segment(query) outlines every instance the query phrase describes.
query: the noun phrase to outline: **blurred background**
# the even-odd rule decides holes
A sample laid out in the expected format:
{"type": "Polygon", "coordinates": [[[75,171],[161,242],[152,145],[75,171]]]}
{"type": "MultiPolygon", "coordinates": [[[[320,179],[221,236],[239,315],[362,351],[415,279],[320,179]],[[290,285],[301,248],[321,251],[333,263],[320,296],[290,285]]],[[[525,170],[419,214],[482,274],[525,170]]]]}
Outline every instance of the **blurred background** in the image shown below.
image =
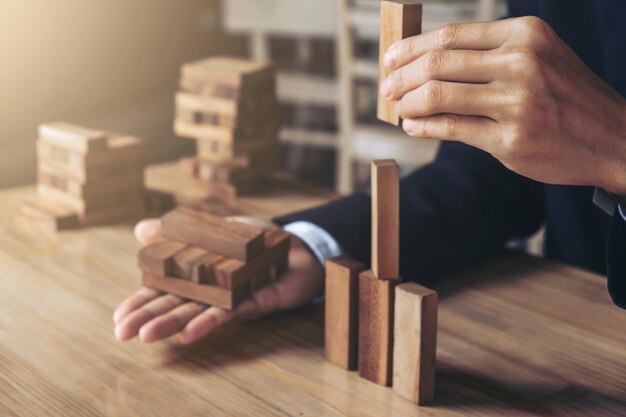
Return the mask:
{"type": "MultiPolygon", "coordinates": [[[[278,94],[281,105],[281,140],[285,149],[285,169],[306,180],[345,193],[367,186],[370,159],[390,157],[396,158],[405,171],[431,161],[437,146],[436,141],[410,139],[399,130],[384,126],[375,120],[378,46],[378,0],[115,0],[97,1],[71,0],[1,0],[0,10],[0,188],[35,182],[35,142],[39,123],[59,120],[137,135],[146,141],[150,163],[173,160],[194,151],[193,142],[173,135],[174,99],[181,64],[216,54],[226,54],[272,60],[278,69],[278,94]]],[[[424,0],[424,32],[451,22],[494,19],[507,14],[503,2],[496,0],[424,0]]]]}

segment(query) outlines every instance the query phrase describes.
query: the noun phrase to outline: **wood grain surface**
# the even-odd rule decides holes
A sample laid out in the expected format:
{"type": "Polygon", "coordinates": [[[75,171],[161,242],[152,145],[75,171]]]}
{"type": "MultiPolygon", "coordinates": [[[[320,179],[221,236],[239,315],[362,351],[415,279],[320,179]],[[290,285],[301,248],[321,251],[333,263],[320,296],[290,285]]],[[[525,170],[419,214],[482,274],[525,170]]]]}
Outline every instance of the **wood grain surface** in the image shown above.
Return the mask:
{"type": "MultiPolygon", "coordinates": [[[[140,274],[136,264],[139,245],[133,238],[131,224],[64,232],[55,238],[40,235],[29,225],[20,224],[12,217],[20,199],[34,195],[33,187],[0,191],[0,415],[9,417],[90,416],[138,417],[143,416],[316,416],[441,416],[446,417],[489,416],[626,416],[626,313],[612,306],[606,291],[606,281],[595,274],[524,256],[496,260],[448,280],[449,284],[436,287],[440,296],[436,395],[433,405],[421,408],[397,396],[392,389],[371,383],[326,361],[324,357],[323,306],[315,305],[224,329],[205,342],[182,348],[175,339],[153,344],[115,342],[111,314],[118,303],[139,287],[140,274]]],[[[280,179],[282,186],[241,201],[237,210],[265,216],[317,204],[329,195],[280,179]]],[[[148,181],[174,190],[177,172],[174,164],[151,169],[148,181]]],[[[186,197],[195,191],[185,189],[186,197]]]]}
{"type": "Polygon", "coordinates": [[[400,280],[399,263],[400,244],[399,177],[399,167],[395,160],[376,160],[371,162],[371,210],[372,214],[371,229],[371,253],[372,271],[375,277],[386,280],[400,280]]]}

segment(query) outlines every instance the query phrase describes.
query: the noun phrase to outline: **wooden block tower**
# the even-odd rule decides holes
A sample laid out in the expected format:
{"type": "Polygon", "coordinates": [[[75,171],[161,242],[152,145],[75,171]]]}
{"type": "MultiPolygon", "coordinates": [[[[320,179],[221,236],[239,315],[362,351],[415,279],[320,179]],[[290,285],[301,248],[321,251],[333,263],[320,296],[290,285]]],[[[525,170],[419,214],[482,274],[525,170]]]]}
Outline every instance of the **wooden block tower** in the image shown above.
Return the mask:
{"type": "Polygon", "coordinates": [[[197,140],[197,156],[180,161],[183,170],[214,197],[230,198],[253,191],[263,179],[280,167],[281,156],[278,135],[278,107],[276,95],[275,71],[271,65],[260,62],[228,57],[214,57],[183,65],[181,70],[180,89],[176,97],[176,117],[174,125],[175,133],[180,136],[197,140]]]}
{"type": "Polygon", "coordinates": [[[230,221],[207,213],[186,208],[177,208],[162,217],[162,232],[165,240],[143,248],[139,254],[139,266],[143,274],[143,285],[186,298],[226,309],[234,309],[255,291],[277,279],[287,270],[290,241],[289,234],[280,229],[266,231],[257,227],[230,221]]]}
{"type": "Polygon", "coordinates": [[[37,145],[38,167],[37,197],[25,200],[20,207],[21,213],[30,219],[35,220],[54,230],[62,230],[80,226],[106,223],[139,218],[145,214],[162,212],[171,208],[174,204],[173,197],[169,194],[145,190],[144,185],[145,151],[143,143],[138,138],[89,129],[67,123],[58,122],[40,125],[37,145]]]}
{"type": "Polygon", "coordinates": [[[438,299],[436,292],[412,282],[400,284],[399,265],[399,169],[394,160],[372,161],[372,269],[368,270],[358,262],[343,258],[328,260],[326,264],[326,292],[325,351],[327,360],[346,370],[358,369],[359,376],[381,385],[391,386],[398,395],[418,404],[427,404],[433,400],[434,393],[438,299]]]}

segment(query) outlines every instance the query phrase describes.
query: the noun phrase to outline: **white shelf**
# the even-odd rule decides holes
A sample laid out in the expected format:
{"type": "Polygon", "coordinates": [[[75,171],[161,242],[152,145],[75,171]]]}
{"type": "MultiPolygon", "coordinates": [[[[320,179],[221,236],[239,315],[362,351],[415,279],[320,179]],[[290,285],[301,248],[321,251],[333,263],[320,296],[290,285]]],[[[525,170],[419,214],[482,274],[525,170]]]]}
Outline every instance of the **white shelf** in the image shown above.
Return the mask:
{"type": "Polygon", "coordinates": [[[321,77],[304,74],[280,72],[277,77],[277,94],[280,101],[301,104],[313,104],[333,106],[337,105],[337,84],[335,79],[321,77]]]}
{"type": "Polygon", "coordinates": [[[336,149],[338,139],[336,134],[332,133],[317,131],[306,130],[298,128],[282,128],[279,133],[280,140],[284,143],[308,146],[314,146],[320,148],[325,148],[336,149]]]}

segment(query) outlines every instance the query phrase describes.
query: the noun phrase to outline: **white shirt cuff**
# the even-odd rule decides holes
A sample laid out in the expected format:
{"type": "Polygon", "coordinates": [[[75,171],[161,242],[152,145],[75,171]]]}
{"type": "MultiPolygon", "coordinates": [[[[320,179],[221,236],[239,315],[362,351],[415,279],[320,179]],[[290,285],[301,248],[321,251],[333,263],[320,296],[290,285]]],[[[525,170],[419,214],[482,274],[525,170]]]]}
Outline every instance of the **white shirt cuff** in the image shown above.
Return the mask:
{"type": "Polygon", "coordinates": [[[622,206],[618,206],[618,210],[624,220],[625,222],[626,220],[626,208],[622,206]]]}
{"type": "Polygon", "coordinates": [[[304,241],[322,265],[323,267],[327,259],[337,257],[342,255],[343,251],[337,241],[324,229],[312,223],[303,221],[286,224],[283,229],[304,241]]]}

